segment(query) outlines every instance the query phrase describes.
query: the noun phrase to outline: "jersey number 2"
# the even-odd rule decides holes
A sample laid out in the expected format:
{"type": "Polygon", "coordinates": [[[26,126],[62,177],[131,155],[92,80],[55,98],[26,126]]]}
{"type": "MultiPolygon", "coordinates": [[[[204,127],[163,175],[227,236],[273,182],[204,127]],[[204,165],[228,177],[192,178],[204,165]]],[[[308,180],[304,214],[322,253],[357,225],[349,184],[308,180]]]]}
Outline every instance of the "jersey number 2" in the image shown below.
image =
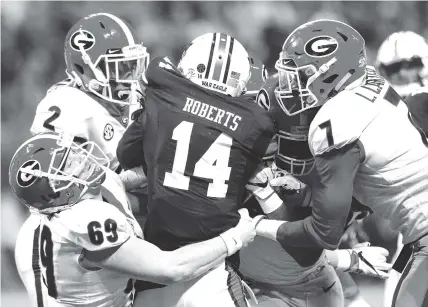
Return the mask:
{"type": "Polygon", "coordinates": [[[55,112],[44,122],[43,127],[50,130],[55,131],[55,129],[53,125],[50,124],[59,117],[61,113],[61,109],[59,107],[55,106],[51,106],[48,110],[51,111],[55,112]]]}
{"type": "MultiPolygon", "coordinates": [[[[228,166],[229,162],[230,154],[233,139],[223,132],[219,136],[195,165],[193,176],[201,178],[211,179],[214,181],[208,185],[207,197],[213,197],[222,198],[226,197],[228,186],[225,182],[230,179],[231,167],[228,166]]],[[[182,121],[173,131],[172,139],[177,141],[176,151],[173,164],[172,171],[165,173],[164,184],[166,186],[183,190],[189,190],[190,177],[184,175],[188,157],[191,135],[193,129],[194,123],[186,121],[182,121]]]]}

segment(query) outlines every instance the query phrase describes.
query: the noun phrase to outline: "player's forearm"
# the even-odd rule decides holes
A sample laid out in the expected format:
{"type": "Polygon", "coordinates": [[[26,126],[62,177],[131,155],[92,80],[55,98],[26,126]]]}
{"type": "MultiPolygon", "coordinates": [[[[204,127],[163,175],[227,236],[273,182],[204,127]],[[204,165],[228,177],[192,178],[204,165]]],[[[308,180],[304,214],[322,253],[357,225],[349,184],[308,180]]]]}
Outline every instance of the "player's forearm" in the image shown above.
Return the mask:
{"type": "Polygon", "coordinates": [[[283,248],[290,247],[322,247],[314,239],[305,229],[304,220],[290,222],[274,220],[268,220],[266,219],[261,221],[257,226],[256,230],[258,235],[274,240],[281,244],[283,248]]]}
{"type": "Polygon", "coordinates": [[[163,251],[154,245],[146,241],[133,237],[120,246],[107,250],[92,252],[85,251],[85,255],[88,260],[103,268],[108,269],[133,278],[143,280],[164,284],[170,284],[187,280],[194,278],[206,272],[217,265],[228,256],[228,251],[224,241],[219,237],[206,241],[186,246],[171,252],[163,251]]]}
{"type": "Polygon", "coordinates": [[[223,239],[219,237],[214,238],[206,241],[185,246],[172,252],[171,259],[171,267],[175,267],[178,273],[177,281],[183,281],[192,279],[208,271],[222,262],[228,255],[228,251],[223,239]]]}

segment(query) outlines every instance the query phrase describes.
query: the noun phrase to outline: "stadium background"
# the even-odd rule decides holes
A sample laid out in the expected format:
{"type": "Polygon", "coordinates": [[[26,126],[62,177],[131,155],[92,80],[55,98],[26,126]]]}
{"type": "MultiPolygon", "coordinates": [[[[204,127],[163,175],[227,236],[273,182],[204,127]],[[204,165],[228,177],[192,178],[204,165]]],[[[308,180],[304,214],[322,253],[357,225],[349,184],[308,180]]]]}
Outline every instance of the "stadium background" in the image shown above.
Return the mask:
{"type": "MultiPolygon", "coordinates": [[[[37,104],[50,86],[64,78],[63,42],[68,29],[80,18],[91,13],[108,12],[124,18],[136,29],[140,39],[144,42],[152,56],[169,55],[175,60],[179,59],[183,49],[192,39],[206,32],[227,32],[235,37],[255,56],[261,58],[271,73],[285,37],[295,28],[306,21],[322,18],[331,18],[347,22],[358,30],[365,38],[368,51],[369,63],[373,63],[377,49],[386,36],[396,31],[412,30],[428,38],[428,2],[294,2],[109,2],[13,2],[1,1],[1,194],[1,289],[3,306],[27,306],[27,298],[15,267],[13,252],[17,233],[26,216],[26,208],[13,199],[8,186],[8,167],[12,156],[17,147],[30,136],[29,131],[37,104]]],[[[362,283],[364,295],[377,307],[381,297],[379,281],[364,279],[362,283]]]]}

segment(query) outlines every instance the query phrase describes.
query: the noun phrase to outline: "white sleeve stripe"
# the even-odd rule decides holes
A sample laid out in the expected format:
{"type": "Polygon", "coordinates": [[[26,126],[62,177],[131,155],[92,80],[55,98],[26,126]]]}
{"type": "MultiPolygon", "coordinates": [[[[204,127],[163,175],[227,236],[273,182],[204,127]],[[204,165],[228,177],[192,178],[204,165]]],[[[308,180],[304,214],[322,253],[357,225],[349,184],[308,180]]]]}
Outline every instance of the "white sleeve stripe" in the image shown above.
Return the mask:
{"type": "Polygon", "coordinates": [[[129,28],[128,27],[122,20],[115,16],[111,14],[107,13],[101,13],[98,15],[104,15],[111,18],[112,19],[116,22],[117,22],[124,32],[127,38],[129,45],[135,45],[134,37],[133,36],[129,28]]]}

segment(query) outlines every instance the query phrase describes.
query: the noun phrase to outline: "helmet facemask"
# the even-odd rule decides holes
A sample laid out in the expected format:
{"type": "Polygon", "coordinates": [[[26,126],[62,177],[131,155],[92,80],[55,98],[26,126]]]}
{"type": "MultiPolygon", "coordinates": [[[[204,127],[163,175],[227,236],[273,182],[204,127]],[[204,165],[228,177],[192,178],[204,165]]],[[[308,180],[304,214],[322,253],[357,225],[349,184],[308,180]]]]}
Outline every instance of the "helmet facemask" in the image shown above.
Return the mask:
{"type": "Polygon", "coordinates": [[[142,44],[135,44],[137,45],[128,46],[121,48],[107,50],[106,54],[101,55],[94,63],[86,51],[80,45],[80,50],[84,63],[88,65],[96,78],[89,81],[88,90],[99,97],[105,100],[123,105],[127,105],[135,103],[134,99],[138,96],[137,92],[139,87],[138,76],[146,70],[149,62],[149,55],[142,44]]]}
{"type": "Polygon", "coordinates": [[[318,69],[318,71],[314,65],[305,65],[298,68],[293,59],[287,58],[285,52],[282,52],[274,67],[278,70],[279,85],[275,90],[275,95],[280,106],[287,115],[292,116],[300,113],[306,110],[320,106],[325,101],[321,101],[310,89],[311,84],[321,76],[326,73],[329,69],[337,60],[333,58],[318,69]]]}
{"type": "Polygon", "coordinates": [[[282,170],[286,171],[294,176],[301,176],[309,174],[312,170],[314,166],[314,159],[308,145],[308,139],[306,134],[302,135],[288,133],[284,131],[280,131],[278,135],[278,149],[275,157],[276,163],[282,170]]]}
{"type": "Polygon", "coordinates": [[[48,178],[50,186],[55,193],[69,189],[74,185],[83,186],[80,197],[86,192],[88,188],[100,186],[105,172],[105,168],[108,168],[110,163],[108,158],[98,145],[91,141],[86,142],[82,144],[73,143],[73,136],[63,134],[57,141],[58,147],[52,151],[49,167],[47,172],[40,170],[34,170],[30,168],[20,168],[20,172],[32,175],[41,178],[48,178]]]}

